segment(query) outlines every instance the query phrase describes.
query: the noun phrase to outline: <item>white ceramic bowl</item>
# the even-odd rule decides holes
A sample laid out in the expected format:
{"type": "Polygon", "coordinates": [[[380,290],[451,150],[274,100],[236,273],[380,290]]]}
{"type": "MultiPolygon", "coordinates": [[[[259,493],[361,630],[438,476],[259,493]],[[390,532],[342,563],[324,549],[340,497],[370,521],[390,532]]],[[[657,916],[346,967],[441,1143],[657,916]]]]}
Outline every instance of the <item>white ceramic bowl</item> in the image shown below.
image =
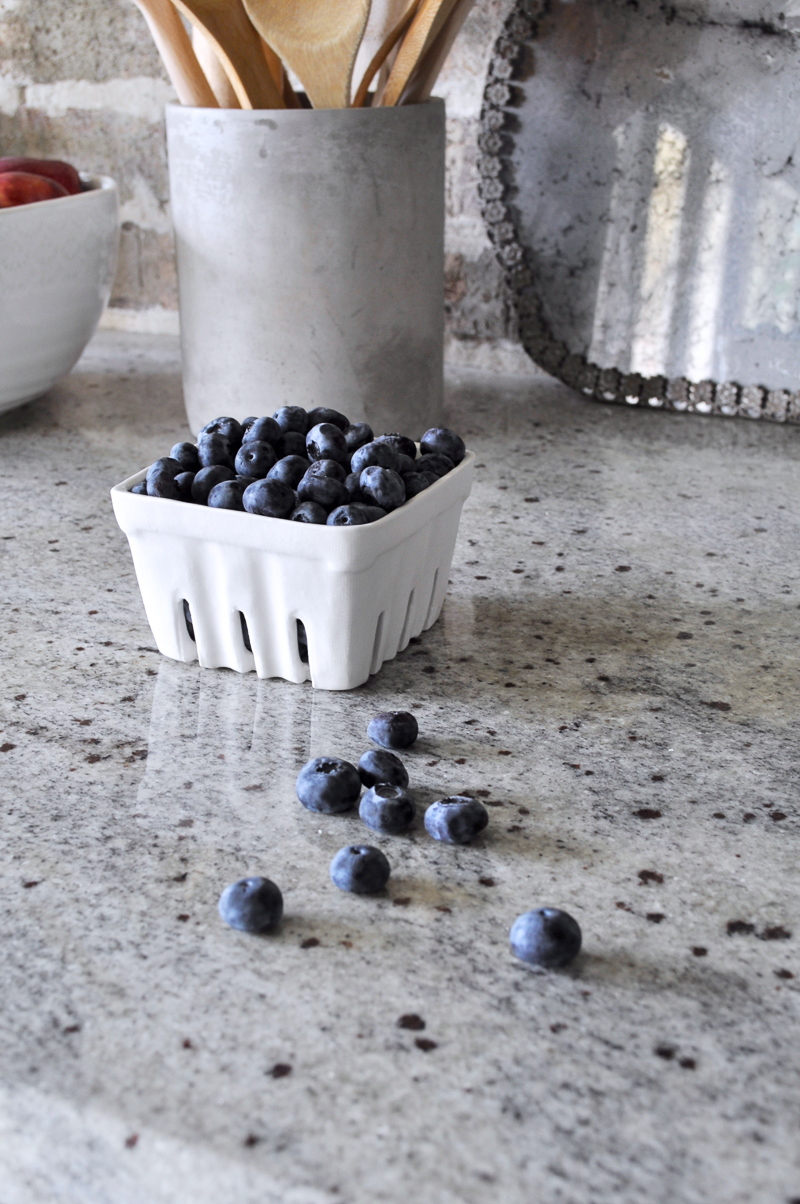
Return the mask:
{"type": "Polygon", "coordinates": [[[0,210],[0,412],[39,396],[73,368],[96,328],[110,293],[116,267],[119,237],[119,211],[117,185],[111,178],[82,176],[86,191],[75,195],[0,210]]]}

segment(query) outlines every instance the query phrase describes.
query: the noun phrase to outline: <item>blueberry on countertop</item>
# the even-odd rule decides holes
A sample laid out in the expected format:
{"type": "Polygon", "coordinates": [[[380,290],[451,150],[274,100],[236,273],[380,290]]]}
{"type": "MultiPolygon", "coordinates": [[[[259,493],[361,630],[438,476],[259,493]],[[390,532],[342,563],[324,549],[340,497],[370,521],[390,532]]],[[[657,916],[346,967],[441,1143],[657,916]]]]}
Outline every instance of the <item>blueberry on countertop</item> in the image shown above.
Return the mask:
{"type": "Polygon", "coordinates": [[[305,473],[309,468],[311,463],[304,457],[293,455],[287,455],[276,462],[267,474],[267,479],[277,479],[294,490],[305,473]]]}
{"type": "Polygon", "coordinates": [[[364,469],[360,476],[360,485],[363,493],[368,501],[388,511],[396,509],[406,500],[405,484],[399,474],[388,468],[371,466],[364,469]]]}
{"type": "Polygon", "coordinates": [[[348,494],[343,482],[339,481],[332,477],[316,475],[308,470],[299,483],[297,489],[298,497],[302,500],[312,500],[324,507],[327,512],[335,507],[347,504],[348,494]]]}
{"type": "Polygon", "coordinates": [[[412,795],[403,787],[386,783],[377,783],[364,794],[359,805],[359,816],[370,829],[385,835],[396,835],[407,831],[413,821],[416,809],[412,795]]]}
{"type": "Polygon", "coordinates": [[[259,934],[270,930],[278,924],[283,914],[283,900],[281,890],[271,880],[260,877],[252,877],[239,880],[226,887],[219,900],[218,909],[222,920],[230,927],[249,933],[259,934]]]}
{"type": "Polygon", "coordinates": [[[273,417],[259,417],[244,431],[242,442],[266,442],[273,446],[279,443],[283,436],[283,430],[273,417]]]}
{"type": "Polygon", "coordinates": [[[384,889],[391,873],[389,861],[380,849],[370,846],[354,846],[341,848],[331,862],[330,875],[334,884],[341,890],[359,894],[374,894],[384,889]]]}
{"type": "Polygon", "coordinates": [[[339,814],[351,809],[358,799],[361,789],[361,779],[355,766],[346,761],[331,757],[318,757],[309,761],[301,770],[296,781],[297,795],[302,804],[310,810],[330,814],[339,814]]]}
{"type": "Polygon", "coordinates": [[[560,909],[545,907],[523,913],[515,920],[510,931],[511,949],[515,956],[528,963],[546,968],[559,968],[565,966],[577,956],[582,944],[581,929],[573,917],[560,909]]]}
{"type": "Polygon", "coordinates": [[[196,472],[201,468],[196,445],[187,441],[183,441],[175,444],[170,451],[169,456],[180,464],[182,471],[196,472]]]}
{"type": "Polygon", "coordinates": [[[203,467],[218,465],[230,468],[234,468],[236,454],[239,445],[222,433],[200,434],[197,447],[200,462],[203,467]]]}
{"type": "Polygon", "coordinates": [[[300,456],[308,460],[305,435],[293,430],[289,430],[284,433],[276,446],[276,452],[281,459],[288,456],[300,456]]]}
{"type": "Polygon", "coordinates": [[[434,839],[450,844],[466,844],[481,832],[488,824],[488,813],[485,807],[473,797],[456,795],[436,801],[427,808],[424,817],[425,828],[434,839]]]}
{"type": "Polygon", "coordinates": [[[360,446],[352,455],[350,461],[351,471],[360,474],[365,468],[373,466],[388,468],[398,471],[399,459],[398,453],[392,446],[377,439],[360,446]]]}
{"type": "Polygon", "coordinates": [[[320,424],[333,424],[343,432],[350,424],[349,419],[341,413],[333,409],[326,407],[316,407],[308,412],[308,429],[320,424]]]}
{"type": "Polygon", "coordinates": [[[299,433],[304,436],[309,428],[308,417],[306,410],[298,406],[284,406],[275,411],[273,417],[283,433],[291,431],[299,433]]]}
{"type": "Polygon", "coordinates": [[[278,518],[287,518],[294,510],[297,504],[297,496],[293,489],[278,480],[266,479],[249,483],[243,494],[244,509],[249,513],[278,518]]]}
{"type": "Polygon", "coordinates": [[[234,480],[224,481],[214,486],[208,496],[207,505],[212,508],[216,508],[240,511],[244,511],[243,496],[245,491],[251,483],[248,478],[235,478],[234,480]]]}
{"type": "Polygon", "coordinates": [[[401,760],[394,753],[380,749],[370,749],[363,754],[358,763],[359,774],[364,787],[371,787],[378,783],[383,783],[403,787],[407,786],[409,781],[409,775],[401,760]]]}
{"type": "Polygon", "coordinates": [[[398,452],[411,458],[412,460],[416,458],[417,452],[417,447],[413,440],[408,437],[398,433],[389,433],[377,437],[379,441],[388,443],[391,446],[398,452]]]}
{"type": "Polygon", "coordinates": [[[253,439],[244,442],[236,455],[234,465],[236,472],[242,476],[254,479],[264,479],[276,463],[276,454],[274,446],[266,440],[253,439]]]}
{"type": "Polygon", "coordinates": [[[199,432],[198,441],[208,435],[222,435],[238,448],[242,440],[242,426],[237,420],[231,417],[223,416],[214,419],[203,426],[199,432]]]}
{"type": "Polygon", "coordinates": [[[306,500],[299,503],[293,511],[290,516],[291,521],[317,525],[325,525],[327,521],[327,513],[324,507],[313,501],[306,500]]]}
{"type": "Polygon", "coordinates": [[[360,447],[373,440],[374,436],[372,429],[367,423],[350,423],[343,431],[348,452],[351,456],[360,447]]]}
{"type": "Polygon", "coordinates": [[[308,458],[312,460],[331,459],[340,462],[347,470],[350,466],[350,457],[347,451],[345,438],[341,428],[328,421],[312,426],[306,437],[306,446],[308,458]]]}
{"type": "Polygon", "coordinates": [[[430,428],[422,437],[420,441],[420,449],[423,455],[431,453],[444,455],[450,459],[454,465],[459,464],[464,457],[466,448],[463,439],[453,431],[447,428],[430,428]]]}
{"type": "Polygon", "coordinates": [[[385,748],[392,749],[403,749],[412,745],[417,738],[419,730],[417,721],[413,714],[403,711],[381,712],[368,723],[367,733],[370,739],[385,748]]]}
{"type": "Polygon", "coordinates": [[[203,505],[207,504],[209,494],[214,487],[221,482],[235,480],[235,474],[232,468],[216,465],[201,469],[196,474],[192,483],[192,498],[194,502],[203,505]]]}

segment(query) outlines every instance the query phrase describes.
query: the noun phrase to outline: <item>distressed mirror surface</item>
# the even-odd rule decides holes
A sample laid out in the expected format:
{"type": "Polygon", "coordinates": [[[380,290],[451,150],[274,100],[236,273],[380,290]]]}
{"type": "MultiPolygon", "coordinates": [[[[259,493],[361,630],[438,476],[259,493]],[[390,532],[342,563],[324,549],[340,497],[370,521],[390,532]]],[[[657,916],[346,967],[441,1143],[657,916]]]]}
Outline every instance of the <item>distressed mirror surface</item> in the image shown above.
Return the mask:
{"type": "Polygon", "coordinates": [[[482,120],[481,192],[485,217],[518,305],[522,341],[536,362],[573,385],[608,400],[800,422],[800,156],[796,115],[800,110],[800,3],[773,4],[754,16],[752,0],[719,0],[682,8],[652,1],[580,0],[569,3],[520,0],[497,44],[485,93],[482,120]]]}

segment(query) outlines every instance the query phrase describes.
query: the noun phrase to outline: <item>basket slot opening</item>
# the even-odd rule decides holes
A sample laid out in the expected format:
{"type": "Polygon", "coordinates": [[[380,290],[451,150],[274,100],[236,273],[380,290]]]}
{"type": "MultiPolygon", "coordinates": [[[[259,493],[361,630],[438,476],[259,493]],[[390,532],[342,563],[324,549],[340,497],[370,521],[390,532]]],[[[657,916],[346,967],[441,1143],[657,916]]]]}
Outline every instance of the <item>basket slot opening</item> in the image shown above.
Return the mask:
{"type": "Polygon", "coordinates": [[[406,647],[410,637],[409,632],[410,632],[411,618],[414,604],[415,594],[415,590],[412,589],[409,596],[399,646],[401,650],[406,647]]]}
{"type": "Polygon", "coordinates": [[[252,649],[247,622],[243,612],[239,612],[239,616],[241,625],[242,637],[245,649],[252,654],[252,649]]]}
{"type": "Polygon", "coordinates": [[[305,627],[302,621],[298,619],[296,622],[297,644],[299,657],[302,663],[309,664],[308,645],[307,636],[305,627]]]}
{"type": "Polygon", "coordinates": [[[381,649],[385,616],[385,612],[381,612],[377,622],[371,661],[370,672],[372,674],[376,673],[379,669],[382,663],[381,656],[381,649]]]}
{"type": "Polygon", "coordinates": [[[188,601],[184,598],[182,601],[183,616],[188,634],[193,642],[196,642],[196,638],[194,628],[191,612],[188,601]]]}
{"type": "Polygon", "coordinates": [[[435,600],[437,589],[439,573],[438,567],[435,572],[431,592],[430,599],[427,611],[425,623],[425,629],[429,626],[432,620],[432,616],[434,611],[435,600]]]}

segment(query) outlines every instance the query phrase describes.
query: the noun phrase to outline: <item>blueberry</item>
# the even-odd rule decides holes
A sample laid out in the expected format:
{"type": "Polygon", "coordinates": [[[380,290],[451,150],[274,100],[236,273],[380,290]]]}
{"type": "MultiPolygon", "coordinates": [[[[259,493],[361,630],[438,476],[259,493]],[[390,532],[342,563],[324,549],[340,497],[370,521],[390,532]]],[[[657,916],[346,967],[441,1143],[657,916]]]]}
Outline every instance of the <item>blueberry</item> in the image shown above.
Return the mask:
{"type": "Polygon", "coordinates": [[[401,759],[391,752],[379,749],[370,749],[363,754],[359,761],[358,766],[359,773],[362,783],[366,787],[371,787],[377,784],[386,784],[403,787],[407,787],[409,780],[409,775],[401,759]]]}
{"type": "Polygon", "coordinates": [[[431,453],[419,457],[416,462],[416,470],[419,472],[427,472],[433,475],[438,479],[450,472],[455,466],[453,462],[447,457],[443,455],[431,453]]]}
{"type": "Polygon", "coordinates": [[[245,490],[243,497],[244,509],[250,513],[277,518],[288,518],[295,508],[297,503],[295,491],[280,481],[272,479],[251,482],[245,490]]]}
{"type": "Polygon", "coordinates": [[[252,877],[239,880],[225,888],[219,900],[218,908],[221,918],[228,926],[243,931],[256,934],[266,932],[278,924],[283,914],[283,898],[280,890],[271,880],[260,877],[252,877]]]}
{"type": "Polygon", "coordinates": [[[198,441],[202,437],[219,434],[225,437],[238,448],[242,440],[242,425],[232,417],[223,417],[216,418],[203,426],[199,432],[198,441]]]}
{"type": "Polygon", "coordinates": [[[245,509],[243,502],[243,494],[250,483],[247,478],[237,478],[231,481],[224,481],[214,486],[209,493],[207,503],[209,507],[241,511],[245,509]]]}
{"type": "Polygon", "coordinates": [[[406,436],[396,433],[389,433],[377,437],[379,441],[388,443],[391,446],[399,453],[407,456],[413,460],[417,454],[417,447],[413,440],[406,436]]]}
{"type": "Polygon", "coordinates": [[[344,435],[339,427],[331,423],[323,423],[313,426],[306,436],[306,444],[307,454],[310,460],[331,459],[338,461],[348,470],[350,465],[350,459],[346,446],[344,435]]]}
{"type": "Polygon", "coordinates": [[[403,453],[397,453],[397,465],[395,469],[400,475],[404,477],[409,474],[417,472],[415,460],[403,453]]]}
{"type": "Polygon", "coordinates": [[[372,741],[387,749],[403,749],[412,745],[417,738],[419,730],[417,721],[412,713],[400,711],[380,713],[371,720],[367,729],[367,734],[372,741]]]}
{"type": "Polygon", "coordinates": [[[364,525],[374,522],[378,518],[384,516],[385,512],[381,510],[379,514],[373,513],[377,508],[358,503],[347,503],[335,507],[327,517],[327,525],[338,527],[364,525]]]}
{"type": "Polygon", "coordinates": [[[526,962],[546,968],[559,968],[565,966],[577,956],[582,944],[581,930],[574,918],[564,911],[554,908],[545,907],[529,911],[517,917],[510,930],[511,949],[515,956],[526,962]]]}
{"type": "Polygon", "coordinates": [[[181,466],[178,461],[170,458],[164,458],[157,461],[148,468],[146,479],[147,492],[149,496],[165,498],[176,500],[180,500],[180,489],[175,480],[176,476],[181,472],[181,466]]]}
{"type": "Polygon", "coordinates": [[[201,467],[199,459],[196,445],[190,442],[178,442],[173,446],[170,452],[170,458],[176,460],[181,466],[181,470],[195,472],[201,467]]]}
{"type": "Polygon", "coordinates": [[[365,499],[360,487],[360,474],[356,473],[349,473],[345,479],[344,483],[347,490],[350,502],[363,502],[365,499]]]}
{"type": "Polygon", "coordinates": [[[431,474],[423,473],[412,473],[403,478],[406,488],[407,500],[414,497],[435,483],[436,479],[431,474]]]}
{"type": "Polygon", "coordinates": [[[192,471],[187,471],[178,474],[175,478],[175,483],[179,491],[179,500],[186,502],[192,502],[192,488],[196,473],[192,471]]]}
{"type": "Polygon", "coordinates": [[[436,801],[426,809],[424,820],[425,828],[433,838],[446,843],[457,844],[466,844],[488,825],[488,813],[481,803],[471,797],[458,795],[436,801]]]}
{"type": "Polygon", "coordinates": [[[373,440],[374,436],[372,429],[367,423],[350,423],[343,431],[348,452],[351,456],[359,448],[365,444],[373,440]]]}
{"type": "Polygon", "coordinates": [[[340,814],[353,808],[358,799],[361,789],[361,779],[355,766],[346,761],[331,757],[319,757],[311,760],[303,767],[296,781],[297,796],[303,805],[310,810],[328,814],[340,814]]]}
{"type": "Polygon", "coordinates": [[[245,440],[246,433],[254,423],[258,420],[257,416],[249,416],[241,421],[242,442],[245,440]]]}
{"type": "Polygon", "coordinates": [[[308,430],[319,424],[331,424],[343,431],[350,425],[349,420],[346,416],[333,409],[325,407],[317,407],[308,412],[308,430]]]}
{"type": "Polygon", "coordinates": [[[346,846],[338,852],[331,862],[330,875],[334,884],[341,890],[359,894],[371,894],[383,891],[390,876],[390,865],[387,858],[380,849],[370,846],[346,846]]]}
{"type": "Polygon", "coordinates": [[[201,434],[197,444],[199,460],[203,467],[218,465],[233,469],[238,445],[221,433],[201,434]]]}
{"type": "Polygon", "coordinates": [[[406,831],[412,824],[416,810],[412,795],[403,787],[386,783],[377,783],[364,794],[359,805],[359,816],[368,827],[382,834],[395,835],[406,831]]]}
{"type": "Polygon", "coordinates": [[[396,471],[399,463],[398,453],[387,443],[374,440],[359,448],[353,453],[350,463],[352,471],[360,474],[367,467],[376,466],[392,469],[396,471]]]}
{"type": "Polygon", "coordinates": [[[244,442],[237,453],[235,460],[235,469],[238,474],[253,479],[264,479],[276,462],[276,455],[274,447],[268,441],[255,439],[244,442]]]}
{"type": "Polygon", "coordinates": [[[404,483],[401,477],[391,469],[375,466],[371,466],[364,469],[360,477],[361,490],[369,501],[387,511],[395,510],[406,501],[406,492],[404,483]]]}
{"type": "Polygon", "coordinates": [[[381,507],[364,503],[362,507],[367,516],[367,522],[374,522],[385,517],[388,512],[381,507]]]}
{"type": "Polygon", "coordinates": [[[343,483],[347,475],[346,471],[342,464],[334,460],[328,459],[321,459],[312,461],[307,471],[309,476],[323,476],[333,478],[343,483]]]}
{"type": "Polygon", "coordinates": [[[465,444],[459,435],[447,428],[430,428],[422,437],[420,441],[420,449],[423,455],[428,454],[441,454],[447,457],[456,465],[465,457],[465,444]]]}
{"type": "Polygon", "coordinates": [[[283,433],[291,431],[299,433],[304,436],[309,428],[308,417],[306,410],[298,406],[284,406],[275,411],[273,417],[283,433]]]}
{"type": "Polygon", "coordinates": [[[222,466],[214,465],[200,470],[195,476],[192,486],[192,497],[194,502],[203,505],[207,504],[209,493],[219,482],[235,480],[235,474],[232,469],[222,466]]]}
{"type": "Polygon", "coordinates": [[[277,461],[267,474],[267,479],[279,480],[291,488],[295,489],[310,466],[310,462],[304,457],[293,455],[288,455],[277,461]]]}
{"type": "Polygon", "coordinates": [[[313,501],[307,500],[299,503],[289,517],[293,521],[318,525],[325,525],[327,520],[327,513],[324,507],[313,501]]]}
{"type": "Polygon", "coordinates": [[[301,500],[310,500],[316,502],[328,511],[347,502],[348,496],[347,491],[343,483],[331,477],[313,475],[309,469],[298,484],[297,494],[301,500]]]}
{"type": "Polygon", "coordinates": [[[298,432],[290,430],[285,432],[279,441],[275,446],[279,458],[284,458],[288,456],[299,456],[308,460],[305,435],[298,432]]]}
{"type": "Polygon", "coordinates": [[[132,494],[143,495],[147,495],[147,483],[145,479],[132,487],[130,491],[132,494]]]}
{"type": "Polygon", "coordinates": [[[283,433],[281,428],[273,417],[260,417],[255,420],[243,434],[242,442],[266,442],[274,446],[281,440],[283,433]]]}

